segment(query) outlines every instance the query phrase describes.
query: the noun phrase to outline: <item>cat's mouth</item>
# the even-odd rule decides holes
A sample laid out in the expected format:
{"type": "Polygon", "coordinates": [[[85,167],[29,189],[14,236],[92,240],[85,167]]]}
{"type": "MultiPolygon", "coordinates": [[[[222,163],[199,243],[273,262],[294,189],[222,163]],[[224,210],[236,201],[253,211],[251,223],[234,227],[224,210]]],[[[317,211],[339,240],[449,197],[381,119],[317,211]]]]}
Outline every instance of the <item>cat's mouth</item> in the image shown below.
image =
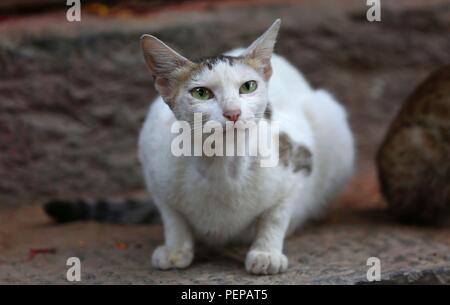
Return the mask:
{"type": "Polygon", "coordinates": [[[238,130],[250,128],[248,127],[254,124],[257,124],[260,120],[259,118],[253,117],[254,118],[241,119],[241,118],[234,122],[232,121],[227,121],[222,123],[222,127],[226,130],[230,130],[234,129],[238,130]]]}
{"type": "Polygon", "coordinates": [[[215,129],[222,129],[223,131],[236,130],[248,129],[250,125],[258,124],[261,120],[261,118],[253,116],[248,118],[240,118],[236,121],[226,120],[216,120],[212,119],[204,120],[195,120],[189,122],[192,130],[202,129],[205,131],[215,129]]]}

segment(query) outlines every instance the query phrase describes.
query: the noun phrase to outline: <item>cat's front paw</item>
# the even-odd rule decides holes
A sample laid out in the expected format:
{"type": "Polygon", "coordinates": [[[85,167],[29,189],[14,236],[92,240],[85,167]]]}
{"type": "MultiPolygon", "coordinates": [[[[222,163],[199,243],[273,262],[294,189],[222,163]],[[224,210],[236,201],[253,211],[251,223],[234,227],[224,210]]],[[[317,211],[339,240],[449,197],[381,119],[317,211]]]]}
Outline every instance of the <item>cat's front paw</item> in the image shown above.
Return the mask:
{"type": "Polygon", "coordinates": [[[194,253],[192,247],[185,247],[178,249],[171,249],[166,246],[158,246],[154,251],[152,257],[152,264],[155,268],[163,270],[171,269],[176,268],[186,268],[191,265],[194,257],[194,253]]]}
{"type": "Polygon", "coordinates": [[[286,256],[282,253],[277,251],[269,251],[251,250],[247,255],[246,259],[245,264],[246,269],[249,273],[259,275],[276,274],[281,273],[286,271],[288,266],[288,260],[286,256]]]}

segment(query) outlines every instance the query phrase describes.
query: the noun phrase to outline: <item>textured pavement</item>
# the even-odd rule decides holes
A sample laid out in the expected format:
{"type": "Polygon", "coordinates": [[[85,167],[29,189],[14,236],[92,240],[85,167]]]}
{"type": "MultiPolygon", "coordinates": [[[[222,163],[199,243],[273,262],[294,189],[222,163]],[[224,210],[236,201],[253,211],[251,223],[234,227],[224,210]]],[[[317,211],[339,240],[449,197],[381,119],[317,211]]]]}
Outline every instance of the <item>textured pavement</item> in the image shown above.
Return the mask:
{"type": "Polygon", "coordinates": [[[378,257],[381,261],[381,278],[383,283],[450,283],[450,227],[428,228],[400,225],[394,222],[380,209],[362,211],[358,210],[334,211],[322,221],[309,225],[287,240],[285,248],[290,264],[287,273],[271,276],[254,276],[246,274],[244,267],[246,247],[223,249],[208,249],[200,247],[197,251],[194,265],[185,270],[161,271],[154,270],[150,264],[151,251],[162,242],[162,231],[160,225],[132,226],[91,223],[76,223],[64,225],[53,225],[38,206],[23,208],[17,211],[4,211],[0,216],[0,284],[66,284],[66,260],[74,255],[81,259],[82,284],[292,284],[356,284],[367,283],[366,273],[369,267],[365,265],[369,257],[378,257]],[[52,249],[56,253],[38,254],[29,259],[30,249],[52,249]]]}

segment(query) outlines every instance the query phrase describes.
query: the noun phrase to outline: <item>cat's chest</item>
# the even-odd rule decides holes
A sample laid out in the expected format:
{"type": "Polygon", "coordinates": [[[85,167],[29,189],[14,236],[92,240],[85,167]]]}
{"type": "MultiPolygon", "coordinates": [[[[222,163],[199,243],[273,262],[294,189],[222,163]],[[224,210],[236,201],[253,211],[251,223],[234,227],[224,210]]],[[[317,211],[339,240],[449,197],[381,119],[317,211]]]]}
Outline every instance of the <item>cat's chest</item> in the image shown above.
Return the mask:
{"type": "Polygon", "coordinates": [[[271,192],[270,189],[276,188],[276,184],[272,184],[266,173],[255,168],[242,166],[244,167],[229,171],[203,172],[197,168],[192,172],[186,172],[178,193],[179,195],[171,201],[175,208],[185,216],[198,236],[208,239],[215,238],[219,240],[225,240],[250,226],[261,213],[276,202],[275,196],[279,192],[271,192]]]}
{"type": "Polygon", "coordinates": [[[197,206],[204,205],[210,209],[215,208],[219,210],[232,210],[248,204],[251,202],[259,199],[260,190],[261,186],[259,182],[261,175],[258,171],[252,169],[246,165],[231,162],[222,168],[194,166],[187,168],[184,177],[181,188],[184,196],[179,199],[181,205],[187,205],[191,208],[194,204],[197,206]]]}
{"type": "Polygon", "coordinates": [[[185,217],[198,238],[209,243],[225,243],[248,229],[254,223],[257,218],[268,206],[268,202],[257,195],[246,194],[244,190],[227,185],[220,188],[210,187],[208,191],[202,187],[193,187],[191,193],[185,195],[183,199],[178,202],[178,208],[185,217]]]}

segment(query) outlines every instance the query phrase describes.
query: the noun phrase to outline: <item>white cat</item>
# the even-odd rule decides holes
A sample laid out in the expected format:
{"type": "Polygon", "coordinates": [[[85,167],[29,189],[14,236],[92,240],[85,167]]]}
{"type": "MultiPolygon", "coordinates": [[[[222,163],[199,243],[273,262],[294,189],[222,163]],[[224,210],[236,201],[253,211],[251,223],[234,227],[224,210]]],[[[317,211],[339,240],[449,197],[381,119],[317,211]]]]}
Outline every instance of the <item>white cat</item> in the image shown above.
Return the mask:
{"type": "Polygon", "coordinates": [[[307,219],[318,215],[329,201],[340,191],[351,175],[354,161],[354,147],[352,134],[348,124],[345,111],[327,91],[312,89],[297,69],[280,56],[272,54],[280,24],[279,19],[247,49],[234,50],[227,55],[203,60],[195,63],[185,58],[151,35],[142,35],[141,44],[147,64],[154,79],[155,86],[160,95],[151,106],[139,140],[139,155],[148,188],[163,220],[165,243],[153,252],[152,264],[158,269],[183,268],[187,267],[193,262],[195,241],[213,245],[222,245],[237,242],[250,242],[251,246],[245,261],[245,269],[252,274],[274,274],[287,271],[288,259],[283,253],[284,238],[307,219]],[[171,132],[171,126],[177,120],[192,122],[193,113],[201,113],[207,118],[224,124],[228,121],[279,121],[280,161],[276,167],[260,167],[254,157],[175,157],[171,152],[171,142],[176,135],[171,132]]]}

